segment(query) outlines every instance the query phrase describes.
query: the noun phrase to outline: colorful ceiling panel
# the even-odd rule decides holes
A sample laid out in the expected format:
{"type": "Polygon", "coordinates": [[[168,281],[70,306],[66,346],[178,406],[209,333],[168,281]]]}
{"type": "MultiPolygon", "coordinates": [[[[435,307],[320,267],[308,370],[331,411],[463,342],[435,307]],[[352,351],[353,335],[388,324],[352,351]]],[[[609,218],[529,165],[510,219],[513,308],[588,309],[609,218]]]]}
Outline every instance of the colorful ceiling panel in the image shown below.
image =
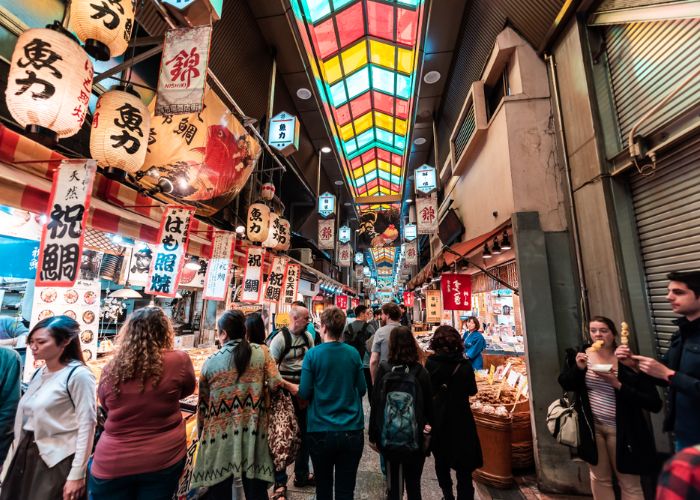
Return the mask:
{"type": "Polygon", "coordinates": [[[408,135],[411,127],[413,98],[416,86],[416,68],[425,0],[293,0],[293,6],[304,45],[311,61],[317,85],[324,102],[324,109],[334,135],[336,146],[342,157],[346,176],[356,202],[361,203],[363,197],[394,195],[402,194],[406,164],[408,135]]]}

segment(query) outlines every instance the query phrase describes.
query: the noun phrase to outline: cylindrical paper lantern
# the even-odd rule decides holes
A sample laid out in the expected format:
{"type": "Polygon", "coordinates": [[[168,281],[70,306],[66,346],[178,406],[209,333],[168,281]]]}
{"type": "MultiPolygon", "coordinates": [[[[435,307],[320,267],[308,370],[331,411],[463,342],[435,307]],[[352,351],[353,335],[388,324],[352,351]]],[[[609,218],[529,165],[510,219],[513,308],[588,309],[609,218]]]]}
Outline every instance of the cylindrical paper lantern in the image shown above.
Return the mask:
{"type": "Polygon", "coordinates": [[[289,221],[281,217],[279,218],[280,230],[280,235],[277,239],[277,243],[274,247],[274,250],[281,251],[286,251],[290,248],[291,238],[291,227],[289,221]]]}
{"type": "Polygon", "coordinates": [[[39,29],[27,30],[19,36],[12,57],[6,92],[6,103],[13,118],[31,134],[39,136],[38,140],[44,144],[54,142],[58,138],[74,136],[81,128],[88,110],[88,105],[92,90],[93,66],[87,54],[74,39],[58,29],[39,29]]]}
{"type": "Polygon", "coordinates": [[[246,233],[249,241],[254,242],[265,242],[268,236],[270,220],[270,209],[265,204],[259,203],[255,203],[249,206],[246,233]]]}
{"type": "Polygon", "coordinates": [[[129,173],[134,173],[140,169],[144,162],[147,151],[150,126],[150,114],[137,93],[123,87],[118,87],[103,94],[98,100],[94,115],[90,140],[90,153],[100,166],[118,168],[129,173]]]}
{"type": "Polygon", "coordinates": [[[261,198],[268,201],[273,199],[275,194],[276,189],[273,183],[264,183],[261,188],[261,198]]]}
{"type": "Polygon", "coordinates": [[[268,234],[266,239],[263,243],[263,247],[274,249],[278,243],[277,236],[279,233],[279,225],[280,217],[275,213],[271,211],[269,219],[269,225],[268,234]]]}
{"type": "Polygon", "coordinates": [[[134,24],[134,15],[133,0],[72,0],[70,6],[70,23],[78,38],[85,43],[85,50],[97,60],[105,61],[123,54],[126,50],[131,37],[134,24]]]}

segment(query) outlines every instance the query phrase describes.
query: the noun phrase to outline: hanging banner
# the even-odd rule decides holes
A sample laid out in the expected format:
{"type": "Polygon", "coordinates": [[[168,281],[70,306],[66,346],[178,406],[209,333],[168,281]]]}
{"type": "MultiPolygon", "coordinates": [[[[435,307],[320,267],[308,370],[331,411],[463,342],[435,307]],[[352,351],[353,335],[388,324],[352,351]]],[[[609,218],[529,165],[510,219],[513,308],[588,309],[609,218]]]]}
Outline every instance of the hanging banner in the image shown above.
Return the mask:
{"type": "Polygon", "coordinates": [[[418,265],[418,254],[417,241],[413,240],[412,242],[404,244],[404,249],[405,263],[412,266],[414,265],[418,265]]]}
{"type": "Polygon", "coordinates": [[[328,249],[333,249],[335,245],[335,239],[334,235],[335,231],[335,219],[319,219],[318,228],[318,244],[319,248],[323,250],[328,249]]]}
{"type": "Polygon", "coordinates": [[[360,279],[361,281],[363,277],[364,267],[365,266],[359,265],[355,267],[355,279],[359,281],[360,279]]]}
{"type": "Polygon", "coordinates": [[[157,248],[156,245],[149,244],[141,241],[136,241],[131,252],[130,263],[130,267],[127,274],[128,274],[128,284],[134,286],[146,286],[148,282],[149,273],[152,261],[157,248]]]}
{"type": "Polygon", "coordinates": [[[226,297],[227,290],[230,280],[230,274],[234,257],[235,241],[236,237],[234,233],[226,231],[215,231],[211,254],[207,267],[205,281],[205,288],[203,294],[203,298],[207,300],[223,301],[226,297]]]}
{"type": "Polygon", "coordinates": [[[360,299],[358,298],[352,298],[351,301],[351,306],[353,310],[360,305],[360,299]]]}
{"type": "Polygon", "coordinates": [[[269,123],[268,144],[279,151],[283,156],[289,156],[297,151],[299,147],[300,126],[299,121],[296,116],[291,115],[285,112],[281,112],[272,118],[269,123]]]}
{"type": "Polygon", "coordinates": [[[439,323],[441,319],[442,308],[441,301],[441,294],[440,290],[428,290],[425,292],[426,298],[426,322],[431,323],[439,323]]]}
{"type": "Polygon", "coordinates": [[[47,222],[42,229],[36,286],[73,287],[78,277],[85,232],[85,224],[88,216],[93,182],[96,170],[96,162],[92,160],[63,160],[54,175],[47,211],[47,222]]]}
{"type": "Polygon", "coordinates": [[[370,287],[371,285],[371,279],[369,276],[365,276],[363,279],[363,286],[366,287],[370,287]]]}
{"type": "Polygon", "coordinates": [[[441,280],[442,302],[444,310],[462,310],[467,311],[471,310],[471,296],[472,284],[470,275],[462,274],[450,274],[441,274],[441,280]]]}
{"type": "Polygon", "coordinates": [[[407,243],[408,242],[415,240],[417,237],[417,228],[415,224],[406,224],[404,227],[404,239],[407,243]]]}
{"type": "Polygon", "coordinates": [[[437,218],[438,210],[437,197],[436,193],[432,193],[429,197],[417,197],[416,202],[417,229],[418,234],[435,234],[438,230],[438,222],[437,218]]]}
{"type": "Polygon", "coordinates": [[[423,165],[415,170],[414,174],[415,180],[415,188],[416,192],[420,192],[426,194],[433,192],[437,187],[437,178],[436,169],[428,165],[423,165]]]}
{"type": "Polygon", "coordinates": [[[247,251],[246,261],[246,265],[243,278],[243,286],[240,301],[244,303],[259,303],[262,292],[262,286],[264,251],[263,247],[249,247],[247,251]]]}
{"type": "Polygon", "coordinates": [[[351,228],[347,226],[343,226],[339,228],[338,235],[338,240],[342,243],[347,243],[350,241],[351,237],[351,228]]]}
{"type": "Polygon", "coordinates": [[[144,292],[148,294],[174,298],[177,292],[185,259],[186,250],[188,245],[190,222],[195,211],[194,207],[178,206],[169,206],[165,209],[159,230],[157,247],[151,263],[148,282],[144,292]]]}
{"type": "Polygon", "coordinates": [[[336,295],[335,298],[335,305],[343,311],[346,311],[348,307],[348,296],[343,294],[341,295],[336,295]]]}
{"type": "Polygon", "coordinates": [[[276,256],[273,261],[267,282],[264,294],[264,301],[278,303],[282,297],[282,286],[283,288],[286,273],[287,259],[284,257],[276,256]]]}
{"type": "Polygon", "coordinates": [[[318,211],[321,216],[325,218],[335,213],[336,197],[332,194],[327,192],[319,196],[318,203],[318,211]]]}
{"type": "Polygon", "coordinates": [[[360,251],[361,252],[357,252],[354,257],[354,262],[359,265],[362,265],[364,262],[364,253],[360,251]]]}
{"type": "Polygon", "coordinates": [[[352,255],[353,253],[351,245],[347,244],[339,246],[338,255],[338,265],[341,267],[350,267],[352,264],[352,255]]]}
{"type": "Polygon", "coordinates": [[[410,308],[414,306],[414,292],[404,292],[403,295],[403,301],[404,305],[408,308],[410,308]]]}
{"type": "Polygon", "coordinates": [[[211,26],[206,25],[193,28],[185,28],[169,30],[165,34],[157,91],[155,112],[157,116],[202,112],[204,97],[204,89],[207,71],[212,30],[211,26]]]}
{"type": "Polygon", "coordinates": [[[284,293],[283,303],[291,305],[296,300],[301,272],[301,266],[298,264],[290,264],[292,263],[286,265],[286,274],[283,287],[284,293]]]}

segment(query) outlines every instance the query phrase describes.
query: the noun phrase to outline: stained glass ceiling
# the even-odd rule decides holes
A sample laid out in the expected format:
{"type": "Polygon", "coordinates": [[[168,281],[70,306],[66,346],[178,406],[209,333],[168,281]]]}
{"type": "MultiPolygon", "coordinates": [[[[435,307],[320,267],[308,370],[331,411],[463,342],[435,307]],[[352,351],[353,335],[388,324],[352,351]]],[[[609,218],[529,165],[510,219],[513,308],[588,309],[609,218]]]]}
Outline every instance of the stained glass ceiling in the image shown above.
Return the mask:
{"type": "Polygon", "coordinates": [[[419,41],[425,0],[293,0],[293,6],[304,44],[309,56],[317,85],[324,102],[324,110],[332,129],[337,149],[342,157],[345,176],[356,202],[361,203],[363,197],[401,195],[405,174],[408,136],[411,124],[419,41]]]}

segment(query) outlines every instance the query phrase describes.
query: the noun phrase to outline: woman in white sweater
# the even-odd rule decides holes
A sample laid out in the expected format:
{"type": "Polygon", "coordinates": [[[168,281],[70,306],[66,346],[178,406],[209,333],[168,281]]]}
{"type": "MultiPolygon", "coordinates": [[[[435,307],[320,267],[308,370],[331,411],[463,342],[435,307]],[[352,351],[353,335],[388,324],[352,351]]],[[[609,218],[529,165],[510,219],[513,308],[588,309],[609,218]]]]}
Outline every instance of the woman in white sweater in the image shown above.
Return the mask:
{"type": "Polygon", "coordinates": [[[96,394],[95,379],[90,369],[85,366],[79,339],[79,324],[65,315],[45,319],[36,324],[28,336],[28,343],[36,360],[45,360],[45,365],[33,374],[27,391],[20,401],[15,419],[14,440],[3,470],[6,475],[0,487],[0,500],[79,500],[85,494],[85,479],[87,462],[91,451],[96,421],[96,394]]]}

